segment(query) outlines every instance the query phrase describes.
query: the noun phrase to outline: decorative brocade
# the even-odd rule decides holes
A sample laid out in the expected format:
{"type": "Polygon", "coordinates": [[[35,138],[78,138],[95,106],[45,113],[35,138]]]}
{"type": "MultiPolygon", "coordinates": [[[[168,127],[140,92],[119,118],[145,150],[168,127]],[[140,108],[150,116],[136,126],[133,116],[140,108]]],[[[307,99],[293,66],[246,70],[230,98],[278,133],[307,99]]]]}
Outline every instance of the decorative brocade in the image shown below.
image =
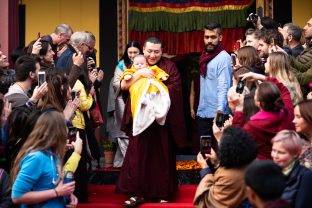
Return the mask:
{"type": "Polygon", "coordinates": [[[300,164],[311,170],[312,170],[312,146],[310,146],[299,158],[300,164]]]}

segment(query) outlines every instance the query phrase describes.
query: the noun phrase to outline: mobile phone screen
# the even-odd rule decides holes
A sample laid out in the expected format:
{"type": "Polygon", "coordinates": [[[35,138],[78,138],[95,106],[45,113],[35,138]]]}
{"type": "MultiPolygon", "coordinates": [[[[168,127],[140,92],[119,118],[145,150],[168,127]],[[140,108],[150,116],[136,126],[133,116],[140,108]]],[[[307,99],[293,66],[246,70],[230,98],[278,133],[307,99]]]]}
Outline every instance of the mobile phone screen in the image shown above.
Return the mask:
{"type": "Polygon", "coordinates": [[[44,71],[39,71],[38,74],[38,85],[41,86],[46,80],[46,76],[44,71]]]}
{"type": "Polygon", "coordinates": [[[212,139],[211,136],[207,135],[203,136],[201,136],[200,139],[200,150],[203,155],[206,154],[210,154],[211,152],[212,143],[212,139]]]}
{"type": "Polygon", "coordinates": [[[69,127],[68,128],[68,137],[69,143],[76,141],[76,138],[77,128],[76,128],[72,126],[71,126],[69,127]]]}
{"type": "Polygon", "coordinates": [[[231,54],[232,64],[234,67],[236,64],[236,55],[235,54],[231,54]]]}

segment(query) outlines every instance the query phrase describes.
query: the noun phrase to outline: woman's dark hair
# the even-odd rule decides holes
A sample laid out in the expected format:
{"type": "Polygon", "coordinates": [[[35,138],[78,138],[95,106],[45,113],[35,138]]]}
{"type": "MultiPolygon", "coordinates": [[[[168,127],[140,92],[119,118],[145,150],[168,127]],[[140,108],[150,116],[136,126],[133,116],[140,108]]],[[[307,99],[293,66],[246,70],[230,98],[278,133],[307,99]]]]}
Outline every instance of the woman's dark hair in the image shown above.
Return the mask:
{"type": "Polygon", "coordinates": [[[312,100],[306,100],[304,101],[303,101],[297,104],[298,108],[299,106],[299,111],[301,115],[304,119],[305,121],[311,125],[312,125],[312,112],[311,108],[312,104],[312,100]]]}
{"type": "MultiPolygon", "coordinates": [[[[246,73],[250,72],[253,70],[249,67],[244,65],[242,66],[241,66],[237,68],[233,69],[233,74],[232,72],[234,79],[238,82],[240,80],[239,76],[246,73]]],[[[245,81],[245,86],[250,90],[254,89],[256,85],[255,86],[255,82],[247,81],[245,81]]]]}
{"type": "Polygon", "coordinates": [[[136,41],[130,41],[126,46],[125,50],[122,56],[119,61],[123,60],[126,67],[129,68],[130,68],[132,63],[128,55],[128,50],[130,47],[134,47],[139,49],[139,53],[142,54],[143,54],[142,48],[141,48],[140,44],[136,41]]]}
{"type": "Polygon", "coordinates": [[[67,98],[68,84],[68,80],[66,76],[62,73],[53,68],[51,68],[46,71],[47,75],[47,79],[46,77],[47,82],[48,90],[47,94],[43,97],[41,106],[40,107],[44,109],[45,108],[49,106],[47,105],[51,105],[56,109],[62,113],[66,105],[67,98]]]}
{"type": "Polygon", "coordinates": [[[18,46],[18,47],[12,50],[11,55],[11,59],[14,64],[15,64],[16,61],[20,56],[25,55],[24,47],[22,46],[18,46]]]}
{"type": "Polygon", "coordinates": [[[6,136],[7,134],[6,141],[5,151],[7,171],[9,171],[11,168],[12,163],[14,162],[15,158],[28,135],[25,134],[25,133],[27,129],[26,125],[27,121],[28,118],[31,113],[31,111],[28,107],[24,106],[22,106],[14,108],[8,117],[7,122],[5,128],[6,136]]]}
{"type": "Polygon", "coordinates": [[[264,65],[263,65],[261,60],[258,54],[257,53],[256,49],[252,46],[245,46],[241,48],[237,51],[237,57],[239,61],[240,65],[242,65],[247,66],[251,68],[255,67],[259,69],[264,71],[264,65]]]}
{"type": "Polygon", "coordinates": [[[238,127],[232,126],[228,126],[223,132],[221,140],[219,147],[218,156],[220,162],[220,166],[227,168],[241,167],[246,165],[252,162],[256,158],[257,154],[257,148],[254,142],[250,136],[242,129],[238,127]]]}
{"type": "MultiPolygon", "coordinates": [[[[40,40],[41,44],[41,48],[38,55],[41,56],[41,55],[43,56],[47,54],[50,43],[46,40],[42,40],[44,39],[40,40]]],[[[32,40],[34,41],[31,41],[29,45],[27,47],[27,54],[31,54],[32,52],[33,46],[36,41],[37,40],[32,40]]]]}
{"type": "Polygon", "coordinates": [[[257,92],[258,90],[257,94],[258,100],[260,103],[261,108],[265,111],[278,112],[284,105],[284,103],[281,97],[281,94],[279,88],[272,82],[266,81],[262,83],[258,86],[257,92]]]}
{"type": "Polygon", "coordinates": [[[269,17],[261,17],[261,25],[266,29],[271,29],[278,30],[279,25],[276,21],[269,17]]]}
{"type": "Polygon", "coordinates": [[[245,122],[246,124],[250,119],[250,117],[256,114],[259,110],[259,109],[255,104],[254,98],[255,94],[255,90],[251,90],[250,93],[246,94],[244,98],[243,110],[245,122]]]}

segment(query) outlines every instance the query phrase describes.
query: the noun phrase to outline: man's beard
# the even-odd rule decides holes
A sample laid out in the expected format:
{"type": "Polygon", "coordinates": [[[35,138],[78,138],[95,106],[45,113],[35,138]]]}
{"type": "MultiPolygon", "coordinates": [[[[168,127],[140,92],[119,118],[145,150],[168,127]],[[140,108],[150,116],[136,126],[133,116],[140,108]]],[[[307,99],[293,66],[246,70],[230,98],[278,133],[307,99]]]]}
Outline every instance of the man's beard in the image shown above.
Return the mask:
{"type": "Polygon", "coordinates": [[[206,46],[205,44],[205,48],[206,52],[210,53],[214,52],[218,45],[211,44],[207,44],[206,46]]]}

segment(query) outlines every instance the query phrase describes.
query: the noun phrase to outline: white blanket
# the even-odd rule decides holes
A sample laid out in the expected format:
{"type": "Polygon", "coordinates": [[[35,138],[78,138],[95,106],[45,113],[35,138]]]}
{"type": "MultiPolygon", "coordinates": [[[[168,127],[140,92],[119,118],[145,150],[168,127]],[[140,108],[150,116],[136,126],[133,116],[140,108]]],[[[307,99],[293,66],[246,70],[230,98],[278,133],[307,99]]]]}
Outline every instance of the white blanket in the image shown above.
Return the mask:
{"type": "Polygon", "coordinates": [[[169,110],[171,104],[169,94],[167,90],[158,82],[153,79],[149,79],[148,83],[145,88],[136,108],[136,113],[133,119],[133,137],[141,133],[151,125],[155,120],[160,126],[165,124],[167,114],[169,110]],[[156,86],[159,90],[158,92],[154,92],[150,93],[147,92],[150,85],[156,86]]]}

